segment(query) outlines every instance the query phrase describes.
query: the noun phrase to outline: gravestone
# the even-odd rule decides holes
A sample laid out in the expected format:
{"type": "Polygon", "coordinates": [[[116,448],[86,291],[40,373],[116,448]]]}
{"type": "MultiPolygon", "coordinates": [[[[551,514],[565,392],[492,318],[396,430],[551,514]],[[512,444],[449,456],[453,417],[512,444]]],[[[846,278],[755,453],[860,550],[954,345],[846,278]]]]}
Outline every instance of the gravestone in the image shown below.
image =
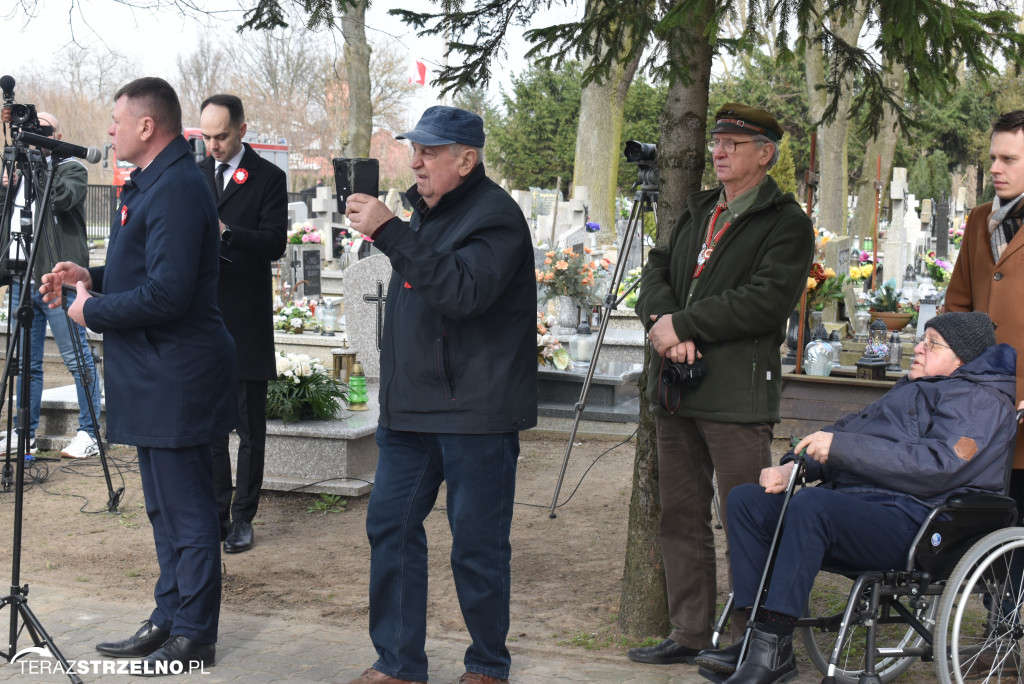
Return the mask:
{"type": "Polygon", "coordinates": [[[308,217],[308,210],[305,202],[290,202],[287,206],[289,221],[289,226],[297,222],[301,223],[306,221],[308,217]]]}
{"type": "Polygon", "coordinates": [[[307,297],[314,297],[318,296],[322,293],[321,282],[321,252],[318,250],[306,250],[302,252],[302,267],[304,284],[303,285],[303,295],[307,297]]]}
{"type": "Polygon", "coordinates": [[[532,222],[533,214],[533,196],[529,191],[513,190],[510,193],[511,197],[516,201],[527,220],[532,222]]]}
{"type": "Polygon", "coordinates": [[[284,255],[279,262],[281,275],[284,281],[288,285],[292,298],[315,297],[320,294],[320,288],[321,258],[323,249],[322,245],[310,244],[288,244],[284,255]]]}
{"type": "Polygon", "coordinates": [[[936,203],[935,212],[932,223],[932,234],[935,241],[936,257],[946,259],[948,255],[949,239],[948,241],[950,221],[950,204],[947,199],[943,198],[936,203]]]}
{"type": "MultiPolygon", "coordinates": [[[[833,269],[837,275],[844,274],[848,275],[851,264],[851,251],[854,239],[850,236],[840,236],[831,239],[825,244],[824,267],[833,269]]],[[[829,322],[838,320],[837,312],[838,304],[835,300],[824,303],[823,320],[829,322]]],[[[852,310],[847,309],[847,316],[852,315],[852,310]]]]}
{"type": "Polygon", "coordinates": [[[400,192],[394,188],[389,189],[384,203],[393,214],[399,217],[403,216],[404,212],[404,207],[402,203],[400,192]]]}
{"type": "Polygon", "coordinates": [[[890,275],[898,279],[898,286],[902,288],[907,265],[913,263],[914,245],[908,241],[907,226],[905,222],[907,182],[907,169],[897,166],[893,171],[893,178],[890,184],[891,212],[892,219],[888,228],[884,245],[884,251],[887,263],[890,264],[890,275]]]}
{"type": "Polygon", "coordinates": [[[380,367],[378,331],[383,329],[383,316],[386,310],[386,294],[392,271],[390,261],[386,256],[378,254],[369,256],[350,265],[344,272],[343,288],[345,307],[345,329],[349,347],[355,350],[357,358],[364,368],[367,378],[380,378],[380,367]]]}

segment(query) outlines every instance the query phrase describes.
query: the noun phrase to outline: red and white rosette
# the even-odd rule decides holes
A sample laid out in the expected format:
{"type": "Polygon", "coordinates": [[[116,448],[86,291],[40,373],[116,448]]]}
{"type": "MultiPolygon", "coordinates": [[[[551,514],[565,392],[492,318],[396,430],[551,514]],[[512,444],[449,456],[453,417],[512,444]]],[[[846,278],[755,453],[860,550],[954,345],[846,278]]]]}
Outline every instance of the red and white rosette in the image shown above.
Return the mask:
{"type": "Polygon", "coordinates": [[[237,169],[232,176],[233,179],[236,184],[240,185],[244,184],[247,180],[249,175],[247,171],[242,168],[237,169]]]}

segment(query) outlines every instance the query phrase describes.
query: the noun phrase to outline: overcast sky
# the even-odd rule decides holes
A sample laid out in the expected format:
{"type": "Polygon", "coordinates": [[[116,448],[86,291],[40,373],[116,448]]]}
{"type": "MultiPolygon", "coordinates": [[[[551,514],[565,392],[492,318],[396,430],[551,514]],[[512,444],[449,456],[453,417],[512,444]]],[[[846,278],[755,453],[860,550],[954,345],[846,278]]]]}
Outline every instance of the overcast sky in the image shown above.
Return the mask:
{"type": "MultiPolygon", "coordinates": [[[[192,51],[203,32],[228,36],[241,21],[237,0],[208,0],[196,4],[215,11],[215,16],[201,20],[181,15],[180,11],[168,8],[158,10],[136,9],[112,0],[24,0],[0,18],[0,44],[3,48],[0,72],[17,77],[30,65],[45,65],[63,47],[73,40],[81,45],[100,50],[111,49],[125,55],[137,65],[137,75],[157,75],[173,79],[176,73],[175,57],[192,51]],[[28,18],[22,5],[35,1],[35,16],[28,18]]],[[[409,76],[413,76],[416,59],[427,63],[429,81],[443,60],[443,42],[439,37],[420,38],[408,27],[386,12],[393,7],[427,10],[435,6],[424,0],[379,0],[372,3],[367,16],[367,37],[372,42],[388,41],[399,54],[407,58],[409,76]]],[[[496,98],[499,85],[509,86],[509,75],[520,73],[525,66],[522,56],[528,47],[519,29],[511,38],[507,59],[495,67],[490,89],[496,98]]],[[[428,85],[420,90],[417,98],[423,107],[437,103],[437,92],[428,85]]],[[[134,0],[135,5],[167,4],[170,0],[134,0]]],[[[576,10],[563,10],[559,22],[572,18],[576,10]]]]}

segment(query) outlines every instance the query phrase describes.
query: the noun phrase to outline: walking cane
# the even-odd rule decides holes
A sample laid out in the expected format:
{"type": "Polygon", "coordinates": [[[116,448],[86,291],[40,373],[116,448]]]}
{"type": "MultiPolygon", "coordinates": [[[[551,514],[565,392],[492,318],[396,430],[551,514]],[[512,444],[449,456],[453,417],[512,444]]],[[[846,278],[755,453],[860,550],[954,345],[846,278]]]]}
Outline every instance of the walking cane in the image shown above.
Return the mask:
{"type": "MultiPolygon", "coordinates": [[[[747,622],[737,666],[743,662],[748,648],[750,636],[760,609],[764,601],[777,557],[783,523],[791,499],[794,493],[797,481],[802,477],[805,466],[806,449],[794,457],[795,466],[792,470],[770,546],[765,568],[762,574],[749,620],[747,622]]],[[[720,639],[734,604],[734,592],[730,592],[724,608],[715,626],[712,638],[712,647],[718,649],[720,639]]],[[[697,673],[714,682],[721,683],[727,678],[704,668],[700,668],[697,673]]]]}

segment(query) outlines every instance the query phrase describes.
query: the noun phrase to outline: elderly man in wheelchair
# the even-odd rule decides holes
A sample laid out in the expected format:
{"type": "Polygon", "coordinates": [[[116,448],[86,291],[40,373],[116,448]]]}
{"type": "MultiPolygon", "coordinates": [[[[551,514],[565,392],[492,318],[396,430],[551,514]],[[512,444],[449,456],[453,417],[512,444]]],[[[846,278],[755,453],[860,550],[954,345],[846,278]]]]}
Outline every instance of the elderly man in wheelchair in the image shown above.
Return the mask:
{"type": "MultiPolygon", "coordinates": [[[[747,637],[727,648],[702,651],[696,661],[708,678],[735,684],[775,684],[798,676],[791,637],[807,608],[820,569],[838,568],[852,580],[864,571],[893,570],[875,575],[895,578],[892,593],[911,598],[911,608],[897,608],[920,633],[911,642],[930,646],[900,652],[940,659],[929,628],[936,611],[934,596],[944,588],[930,586],[930,574],[914,570],[913,548],[927,520],[950,520],[949,502],[969,494],[981,507],[994,506],[997,522],[970,537],[971,544],[991,530],[1015,522],[1013,501],[1002,496],[1015,434],[1014,407],[1016,353],[1011,346],[995,343],[994,326],[985,313],[946,313],[927,322],[925,335],[915,346],[913,363],[907,376],[876,402],[801,440],[779,466],[763,469],[759,483],[734,488],[728,501],[729,548],[735,608],[748,610],[747,637]],[[807,481],[821,480],[822,484],[793,493],[794,470],[802,467],[807,481]]],[[[878,674],[873,658],[864,658],[863,646],[853,671],[837,668],[833,656],[825,681],[882,682],[896,676],[910,665],[878,674]]],[[[867,604],[850,607],[825,630],[833,632],[855,620],[867,604]]],[[[1007,593],[1001,590],[984,601],[991,622],[1007,593]]],[[[878,598],[864,623],[875,627],[881,621],[878,598]]],[[[937,531],[921,543],[937,545],[944,540],[937,531]]],[[[876,650],[873,630],[866,650],[876,650]]],[[[963,681],[959,672],[942,680],[963,681]]],[[[863,589],[850,595],[869,596],[872,591],[863,589]]],[[[949,578],[948,566],[940,575],[949,578]]]]}

